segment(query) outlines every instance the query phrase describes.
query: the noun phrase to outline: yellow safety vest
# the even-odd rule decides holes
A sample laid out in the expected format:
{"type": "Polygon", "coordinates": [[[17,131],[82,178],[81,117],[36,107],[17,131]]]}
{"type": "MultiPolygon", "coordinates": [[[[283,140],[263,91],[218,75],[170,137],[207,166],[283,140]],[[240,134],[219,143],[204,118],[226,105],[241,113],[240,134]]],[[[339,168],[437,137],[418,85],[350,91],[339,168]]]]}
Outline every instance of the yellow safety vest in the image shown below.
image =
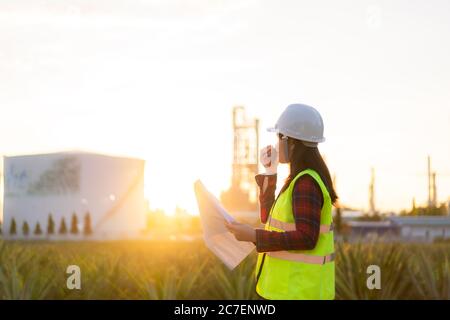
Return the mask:
{"type": "Polygon", "coordinates": [[[292,206],[292,194],[295,183],[301,176],[308,174],[318,182],[323,195],[323,206],[321,212],[321,218],[320,235],[316,247],[312,250],[300,250],[278,251],[263,253],[259,253],[256,268],[256,276],[257,280],[256,291],[263,298],[274,300],[330,300],[335,298],[335,273],[334,250],[334,241],[332,217],[332,203],[327,189],[317,172],[310,168],[299,173],[290,184],[288,188],[281,193],[273,205],[267,222],[265,226],[265,230],[281,232],[296,230],[292,206]]]}

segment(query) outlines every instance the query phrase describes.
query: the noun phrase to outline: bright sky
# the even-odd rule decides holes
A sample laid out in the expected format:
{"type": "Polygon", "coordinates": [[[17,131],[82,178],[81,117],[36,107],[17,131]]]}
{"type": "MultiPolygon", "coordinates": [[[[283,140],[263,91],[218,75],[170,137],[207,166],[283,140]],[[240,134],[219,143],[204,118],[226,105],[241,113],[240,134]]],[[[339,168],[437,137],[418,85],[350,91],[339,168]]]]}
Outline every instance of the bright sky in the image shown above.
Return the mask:
{"type": "MultiPolygon", "coordinates": [[[[315,106],[323,115],[327,140],[321,147],[332,172],[337,174],[337,188],[343,203],[358,208],[367,208],[370,167],[376,167],[376,205],[385,211],[410,207],[413,195],[422,204],[427,198],[426,156],[431,154],[433,167],[437,172],[438,199],[445,202],[450,195],[450,29],[450,2],[446,0],[418,1],[273,1],[223,0],[76,1],[0,0],[0,154],[6,155],[78,149],[138,157],[147,159],[146,192],[151,207],[172,210],[177,205],[196,213],[192,184],[199,177],[217,195],[229,185],[232,154],[231,107],[237,104],[246,106],[248,113],[261,119],[262,128],[272,125],[286,105],[299,101],[315,106]]],[[[272,140],[270,134],[262,132],[263,142],[272,140]]]]}

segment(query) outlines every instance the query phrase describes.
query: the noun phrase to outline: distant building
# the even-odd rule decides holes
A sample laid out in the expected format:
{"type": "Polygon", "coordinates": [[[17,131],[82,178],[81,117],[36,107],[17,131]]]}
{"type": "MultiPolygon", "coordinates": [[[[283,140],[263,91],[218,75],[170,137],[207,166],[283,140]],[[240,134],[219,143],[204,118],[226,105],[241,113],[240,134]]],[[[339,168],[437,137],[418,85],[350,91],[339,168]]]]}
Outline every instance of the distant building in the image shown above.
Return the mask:
{"type": "Polygon", "coordinates": [[[3,237],[9,239],[43,239],[58,240],[83,239],[87,232],[90,239],[119,239],[136,237],[146,225],[146,215],[143,184],[144,168],[145,164],[144,160],[78,152],[59,153],[8,157],[4,157],[3,237]],[[47,232],[51,229],[50,214],[54,223],[53,232],[47,232]]]}
{"type": "Polygon", "coordinates": [[[402,240],[411,241],[416,241],[431,242],[437,239],[450,239],[450,216],[403,216],[399,217],[393,217],[389,218],[389,221],[400,229],[400,236],[402,240]]]}
{"type": "Polygon", "coordinates": [[[347,224],[350,230],[349,235],[351,239],[373,238],[380,237],[386,240],[392,240],[410,242],[432,242],[439,239],[450,239],[450,217],[446,216],[398,216],[390,217],[381,221],[348,221],[347,224]]]}
{"type": "MultiPolygon", "coordinates": [[[[357,210],[346,209],[342,209],[341,212],[341,219],[344,221],[350,221],[363,217],[364,215],[363,211],[357,210]]],[[[335,212],[332,214],[334,215],[337,213],[335,212]]],[[[333,210],[336,211],[336,209],[333,210]]]]}
{"type": "Polygon", "coordinates": [[[400,233],[399,227],[395,225],[390,221],[348,221],[347,225],[350,229],[350,236],[353,238],[373,238],[382,237],[388,240],[397,239],[400,233]]]}

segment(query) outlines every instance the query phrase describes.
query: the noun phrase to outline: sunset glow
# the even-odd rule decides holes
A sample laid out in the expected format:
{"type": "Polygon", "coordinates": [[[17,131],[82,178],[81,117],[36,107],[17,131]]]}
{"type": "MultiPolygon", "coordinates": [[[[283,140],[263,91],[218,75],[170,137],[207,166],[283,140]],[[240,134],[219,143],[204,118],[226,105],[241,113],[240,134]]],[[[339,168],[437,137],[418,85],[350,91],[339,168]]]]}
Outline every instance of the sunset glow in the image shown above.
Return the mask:
{"type": "MultiPolygon", "coordinates": [[[[373,18],[365,3],[355,1],[331,2],[300,5],[297,1],[287,1],[284,7],[275,2],[243,1],[135,1],[122,8],[120,1],[96,2],[0,1],[0,108],[3,121],[0,127],[0,155],[10,155],[72,150],[83,150],[142,158],[146,160],[145,192],[151,208],[161,208],[171,213],[178,205],[193,213],[197,211],[192,185],[199,178],[217,197],[230,183],[233,135],[231,124],[231,108],[236,105],[244,105],[250,115],[261,119],[261,144],[272,142],[274,137],[263,129],[272,125],[287,104],[300,101],[315,106],[323,115],[327,140],[321,147],[333,174],[337,175],[337,189],[343,203],[354,208],[367,208],[367,193],[371,166],[376,169],[376,199],[378,207],[387,211],[410,207],[413,196],[422,204],[427,198],[426,156],[431,155],[433,168],[437,173],[438,199],[445,202],[450,195],[450,106],[450,43],[445,40],[450,30],[450,21],[445,14],[450,8],[448,1],[438,1],[431,7],[425,2],[410,4],[407,13],[395,4],[387,4],[373,18]]],[[[287,171],[285,167],[281,172],[280,182],[287,171]]]]}

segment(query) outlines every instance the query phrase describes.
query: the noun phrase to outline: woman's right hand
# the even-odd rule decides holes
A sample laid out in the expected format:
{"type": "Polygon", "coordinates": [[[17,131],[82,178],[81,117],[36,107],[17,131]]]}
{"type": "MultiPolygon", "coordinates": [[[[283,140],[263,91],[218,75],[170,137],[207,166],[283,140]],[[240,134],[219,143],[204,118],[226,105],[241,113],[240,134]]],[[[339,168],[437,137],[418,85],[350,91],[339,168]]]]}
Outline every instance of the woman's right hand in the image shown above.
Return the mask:
{"type": "Polygon", "coordinates": [[[278,154],[275,147],[269,145],[260,150],[260,162],[261,162],[265,169],[265,174],[275,174],[277,173],[278,161],[278,154]]]}

